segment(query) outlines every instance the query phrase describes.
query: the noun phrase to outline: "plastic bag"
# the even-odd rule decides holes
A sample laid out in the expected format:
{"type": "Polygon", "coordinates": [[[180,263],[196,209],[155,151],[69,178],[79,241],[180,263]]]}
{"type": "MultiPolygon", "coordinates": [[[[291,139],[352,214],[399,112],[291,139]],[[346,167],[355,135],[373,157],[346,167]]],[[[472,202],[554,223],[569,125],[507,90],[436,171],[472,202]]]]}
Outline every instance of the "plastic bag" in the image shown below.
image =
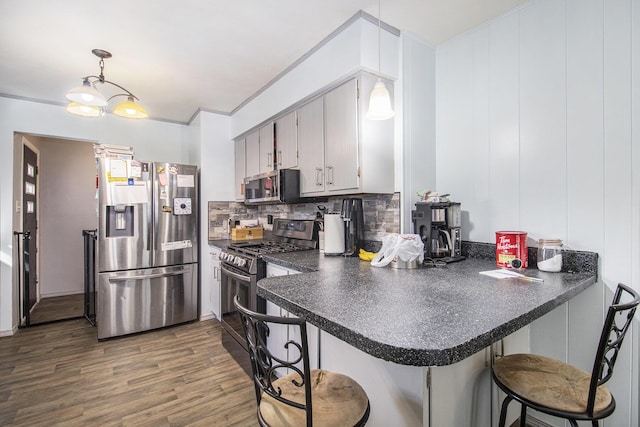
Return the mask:
{"type": "Polygon", "coordinates": [[[371,266],[383,267],[389,264],[396,257],[404,261],[411,261],[417,259],[420,264],[424,261],[424,243],[418,234],[390,234],[382,237],[382,248],[376,255],[371,262],[371,266]]]}

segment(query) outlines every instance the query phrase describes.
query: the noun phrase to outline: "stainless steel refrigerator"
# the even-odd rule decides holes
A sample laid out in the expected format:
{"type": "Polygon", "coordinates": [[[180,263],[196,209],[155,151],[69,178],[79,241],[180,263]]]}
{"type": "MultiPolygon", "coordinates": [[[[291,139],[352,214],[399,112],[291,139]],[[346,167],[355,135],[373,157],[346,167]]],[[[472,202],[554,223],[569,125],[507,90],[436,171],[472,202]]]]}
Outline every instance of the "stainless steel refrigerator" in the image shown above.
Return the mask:
{"type": "Polygon", "coordinates": [[[197,319],[199,294],[198,276],[198,170],[196,166],[167,163],[148,162],[126,159],[98,158],[98,222],[96,320],[99,340],[129,334],[181,323],[197,319]]]}

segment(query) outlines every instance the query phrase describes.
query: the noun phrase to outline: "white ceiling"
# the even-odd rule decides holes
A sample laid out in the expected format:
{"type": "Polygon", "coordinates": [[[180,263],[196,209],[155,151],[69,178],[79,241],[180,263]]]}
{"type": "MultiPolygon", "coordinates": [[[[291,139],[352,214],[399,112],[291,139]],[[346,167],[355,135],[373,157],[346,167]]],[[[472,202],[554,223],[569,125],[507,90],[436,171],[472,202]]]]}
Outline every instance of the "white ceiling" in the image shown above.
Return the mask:
{"type": "MultiPolygon", "coordinates": [[[[378,0],[112,0],[106,1],[84,0],[0,0],[0,95],[22,97],[65,105],[64,93],[81,83],[82,76],[99,74],[98,59],[90,52],[94,48],[109,50],[114,56],[105,61],[105,78],[126,88],[138,97],[153,118],[186,123],[198,109],[229,113],[262,88],[346,21],[361,10],[373,16],[378,17],[378,0]]],[[[528,0],[382,0],[381,5],[381,20],[401,30],[409,31],[434,46],[521,4],[528,0]]],[[[103,94],[112,95],[105,85],[103,94]]]]}

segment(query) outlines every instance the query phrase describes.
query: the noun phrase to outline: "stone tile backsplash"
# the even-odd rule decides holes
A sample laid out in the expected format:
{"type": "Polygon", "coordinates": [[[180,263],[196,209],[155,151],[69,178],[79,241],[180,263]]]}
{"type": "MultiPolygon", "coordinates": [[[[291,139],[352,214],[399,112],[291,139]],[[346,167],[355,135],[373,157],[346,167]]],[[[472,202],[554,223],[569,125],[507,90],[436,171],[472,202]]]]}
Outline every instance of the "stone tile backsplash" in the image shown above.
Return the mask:
{"type": "MultiPolygon", "coordinates": [[[[271,215],[275,218],[308,219],[315,219],[319,204],[326,207],[328,212],[339,212],[344,198],[349,196],[337,196],[329,198],[327,202],[320,203],[248,205],[237,202],[208,202],[208,240],[230,239],[229,220],[249,220],[256,219],[268,231],[272,230],[272,225],[268,224],[267,216],[271,215]]],[[[365,240],[374,241],[380,241],[385,234],[392,233],[399,233],[400,228],[399,205],[399,193],[392,194],[367,194],[355,196],[363,199],[365,230],[365,240]]]]}

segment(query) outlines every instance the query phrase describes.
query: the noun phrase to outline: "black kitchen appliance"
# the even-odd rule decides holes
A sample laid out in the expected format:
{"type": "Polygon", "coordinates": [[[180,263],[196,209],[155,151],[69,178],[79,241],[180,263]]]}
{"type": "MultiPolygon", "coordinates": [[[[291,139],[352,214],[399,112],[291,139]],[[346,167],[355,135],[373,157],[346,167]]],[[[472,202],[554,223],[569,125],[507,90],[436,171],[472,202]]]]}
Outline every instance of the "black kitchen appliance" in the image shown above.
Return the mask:
{"type": "Polygon", "coordinates": [[[453,262],[465,259],[461,254],[461,204],[457,202],[428,202],[417,202],[415,205],[416,209],[412,211],[412,217],[414,233],[419,235],[424,243],[425,254],[425,258],[437,259],[446,262],[453,262]]]}
{"type": "Polygon", "coordinates": [[[222,344],[226,348],[249,375],[251,375],[251,366],[242,328],[238,314],[233,303],[234,298],[237,294],[241,305],[255,312],[266,314],[266,301],[261,297],[257,295],[257,281],[266,277],[266,262],[262,259],[263,255],[269,254],[300,251],[316,248],[318,240],[317,224],[314,219],[306,220],[294,220],[274,218],[272,240],[240,241],[232,243],[222,250],[219,256],[221,263],[221,295],[222,313],[221,324],[223,328],[222,337],[222,344]]]}
{"type": "Polygon", "coordinates": [[[359,250],[364,247],[364,225],[363,202],[361,198],[345,198],[342,202],[341,216],[344,222],[345,245],[344,256],[359,256],[359,250]]]}
{"type": "Polygon", "coordinates": [[[300,201],[300,171],[293,169],[281,169],[245,178],[244,183],[245,199],[245,203],[249,204],[262,203],[290,203],[300,201]]]}

